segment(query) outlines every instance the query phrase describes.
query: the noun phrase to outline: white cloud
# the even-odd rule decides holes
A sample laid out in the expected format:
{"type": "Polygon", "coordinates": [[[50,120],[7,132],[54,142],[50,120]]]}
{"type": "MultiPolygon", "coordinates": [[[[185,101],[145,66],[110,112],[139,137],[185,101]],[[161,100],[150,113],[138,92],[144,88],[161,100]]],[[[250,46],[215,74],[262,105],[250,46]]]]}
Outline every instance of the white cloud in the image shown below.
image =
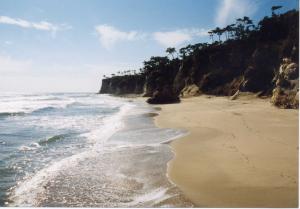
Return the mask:
{"type": "Polygon", "coordinates": [[[159,43],[165,47],[173,47],[181,44],[192,39],[191,35],[184,33],[180,31],[171,31],[167,32],[156,32],[152,35],[154,35],[154,39],[159,42],[159,43]]]}
{"type": "Polygon", "coordinates": [[[135,31],[130,31],[128,32],[122,31],[112,26],[104,24],[105,25],[99,25],[95,26],[95,29],[100,42],[106,49],[110,49],[119,42],[128,41],[143,40],[150,37],[152,38],[164,47],[178,46],[179,45],[192,40],[197,37],[202,37],[207,35],[208,30],[195,28],[185,29],[180,29],[172,31],[158,31],[151,33],[143,33],[135,31]]]}
{"type": "Polygon", "coordinates": [[[32,29],[48,31],[52,32],[53,35],[55,35],[57,31],[71,29],[71,26],[64,24],[57,25],[49,22],[44,21],[38,22],[30,22],[26,20],[17,18],[13,18],[6,16],[0,16],[0,23],[5,24],[13,25],[18,26],[24,28],[32,28],[32,29]]]}
{"type": "Polygon", "coordinates": [[[224,27],[223,26],[236,22],[235,21],[235,19],[245,16],[252,16],[257,10],[257,3],[256,3],[252,0],[221,0],[219,6],[217,10],[215,21],[216,26],[224,27]]]}
{"type": "Polygon", "coordinates": [[[101,25],[95,26],[95,29],[99,38],[100,43],[107,49],[111,49],[117,42],[126,41],[131,41],[139,39],[143,37],[145,35],[143,34],[139,34],[138,32],[134,31],[130,31],[128,32],[122,31],[112,26],[104,24],[105,25],[101,25]]]}
{"type": "Polygon", "coordinates": [[[200,29],[193,28],[189,29],[182,29],[173,31],[161,32],[154,32],[153,34],[153,38],[164,47],[175,47],[191,40],[197,37],[200,37],[207,36],[207,30],[203,29],[200,29]]]}

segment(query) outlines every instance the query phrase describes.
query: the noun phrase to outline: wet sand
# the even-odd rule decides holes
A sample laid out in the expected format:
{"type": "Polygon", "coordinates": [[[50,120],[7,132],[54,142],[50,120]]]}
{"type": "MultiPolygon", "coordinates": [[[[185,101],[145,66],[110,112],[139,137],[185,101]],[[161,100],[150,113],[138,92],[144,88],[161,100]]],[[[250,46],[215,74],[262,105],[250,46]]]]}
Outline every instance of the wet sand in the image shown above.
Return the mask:
{"type": "Polygon", "coordinates": [[[186,128],[191,134],[170,143],[176,156],[168,163],[168,176],[185,194],[192,202],[201,207],[298,207],[298,110],[282,110],[271,105],[268,99],[259,99],[248,96],[232,101],[225,97],[213,97],[201,96],[182,100],[180,104],[157,105],[162,108],[155,120],[156,124],[163,128],[186,128]]]}

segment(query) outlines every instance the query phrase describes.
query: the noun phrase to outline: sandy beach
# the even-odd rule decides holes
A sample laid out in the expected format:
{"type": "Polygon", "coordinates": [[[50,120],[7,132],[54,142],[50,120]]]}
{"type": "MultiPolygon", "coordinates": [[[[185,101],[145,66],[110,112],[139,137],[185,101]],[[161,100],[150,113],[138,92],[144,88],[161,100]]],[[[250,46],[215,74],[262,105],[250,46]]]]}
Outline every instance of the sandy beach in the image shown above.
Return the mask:
{"type": "Polygon", "coordinates": [[[170,143],[176,156],[168,163],[168,176],[186,195],[192,202],[201,207],[298,207],[298,110],[289,110],[279,109],[271,105],[268,99],[260,99],[249,96],[234,100],[224,97],[215,97],[202,96],[185,99],[180,104],[157,105],[161,108],[159,116],[155,118],[155,122],[159,127],[168,128],[176,128],[187,129],[190,133],[186,136],[170,143]]]}

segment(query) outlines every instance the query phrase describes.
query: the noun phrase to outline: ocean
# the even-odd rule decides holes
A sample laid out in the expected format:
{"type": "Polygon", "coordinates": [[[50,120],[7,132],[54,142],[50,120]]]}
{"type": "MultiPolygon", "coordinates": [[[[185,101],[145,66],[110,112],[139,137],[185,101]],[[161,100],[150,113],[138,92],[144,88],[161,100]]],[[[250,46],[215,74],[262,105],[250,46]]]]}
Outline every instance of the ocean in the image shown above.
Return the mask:
{"type": "Polygon", "coordinates": [[[180,190],[166,177],[167,163],[172,159],[173,155],[168,142],[188,133],[183,130],[161,129],[154,126],[153,117],[159,110],[141,101],[91,93],[44,93],[32,94],[0,93],[0,206],[73,207],[191,207],[192,205],[184,196],[180,190]]]}

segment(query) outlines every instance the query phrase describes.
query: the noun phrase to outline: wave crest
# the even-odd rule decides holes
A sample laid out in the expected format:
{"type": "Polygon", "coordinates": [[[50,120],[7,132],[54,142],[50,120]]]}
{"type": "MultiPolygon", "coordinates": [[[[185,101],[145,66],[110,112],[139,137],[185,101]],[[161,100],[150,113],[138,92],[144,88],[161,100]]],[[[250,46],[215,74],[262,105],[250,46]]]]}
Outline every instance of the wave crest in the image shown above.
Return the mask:
{"type": "Polygon", "coordinates": [[[20,116],[26,115],[25,114],[25,112],[0,112],[0,118],[3,117],[20,116]]]}
{"type": "Polygon", "coordinates": [[[67,137],[67,134],[59,134],[61,135],[56,135],[51,137],[44,140],[42,140],[37,144],[41,145],[44,145],[56,142],[57,141],[63,140],[63,139],[67,137]]]}

